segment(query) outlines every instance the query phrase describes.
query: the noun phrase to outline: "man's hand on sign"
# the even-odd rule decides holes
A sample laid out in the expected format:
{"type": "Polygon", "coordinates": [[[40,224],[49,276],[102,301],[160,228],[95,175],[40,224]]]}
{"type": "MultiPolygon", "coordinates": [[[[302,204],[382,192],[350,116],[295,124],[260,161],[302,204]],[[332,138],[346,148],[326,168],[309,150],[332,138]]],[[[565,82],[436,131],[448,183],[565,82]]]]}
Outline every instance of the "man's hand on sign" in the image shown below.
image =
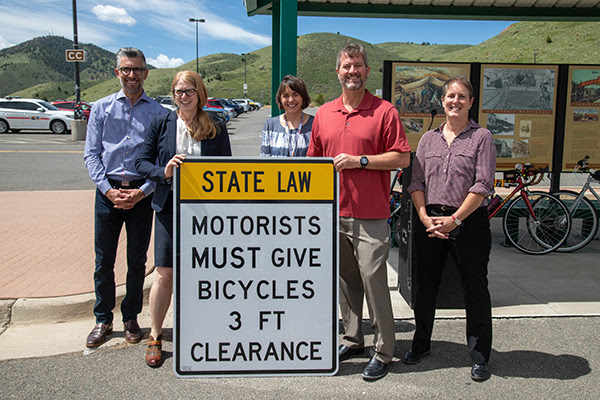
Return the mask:
{"type": "Polygon", "coordinates": [[[167,164],[164,171],[165,179],[168,180],[172,178],[174,174],[173,172],[173,168],[177,168],[182,164],[186,157],[186,155],[184,154],[177,154],[173,156],[173,157],[167,164]]]}

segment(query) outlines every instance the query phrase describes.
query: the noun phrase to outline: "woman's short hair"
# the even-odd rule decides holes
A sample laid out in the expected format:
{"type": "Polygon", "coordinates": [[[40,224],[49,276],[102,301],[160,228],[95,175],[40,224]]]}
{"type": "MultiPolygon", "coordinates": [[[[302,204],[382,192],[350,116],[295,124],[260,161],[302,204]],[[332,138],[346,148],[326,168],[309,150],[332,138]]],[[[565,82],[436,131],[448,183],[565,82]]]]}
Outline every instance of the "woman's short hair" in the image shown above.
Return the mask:
{"type": "Polygon", "coordinates": [[[300,94],[302,101],[302,109],[307,108],[310,104],[310,98],[305,84],[301,78],[291,75],[286,75],[282,80],[279,86],[276,96],[276,101],[277,105],[280,110],[284,110],[281,98],[283,94],[288,87],[292,90],[300,94]]]}
{"type": "Polygon", "coordinates": [[[444,97],[445,96],[449,86],[454,83],[458,83],[466,88],[469,94],[469,99],[473,98],[474,96],[474,92],[473,87],[469,79],[464,76],[456,76],[447,80],[444,85],[442,89],[442,97],[444,97]]]}

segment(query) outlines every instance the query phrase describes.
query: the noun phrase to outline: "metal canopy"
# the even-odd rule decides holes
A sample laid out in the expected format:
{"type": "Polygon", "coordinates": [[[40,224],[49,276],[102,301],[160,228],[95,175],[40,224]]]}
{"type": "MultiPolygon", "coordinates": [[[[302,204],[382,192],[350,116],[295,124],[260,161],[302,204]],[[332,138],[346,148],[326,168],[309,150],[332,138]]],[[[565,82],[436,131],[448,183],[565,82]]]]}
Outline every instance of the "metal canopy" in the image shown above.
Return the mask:
{"type": "MultiPolygon", "coordinates": [[[[282,77],[288,74],[297,75],[297,16],[381,18],[422,19],[480,20],[579,21],[600,21],[600,0],[245,0],[247,15],[272,15],[272,105],[275,105],[275,95],[282,77]]],[[[280,112],[274,106],[272,113],[276,115],[280,112]]]]}
{"type": "MultiPolygon", "coordinates": [[[[571,21],[575,20],[588,21],[600,21],[600,0],[293,0],[297,5],[297,15],[304,16],[352,17],[371,18],[404,18],[427,19],[500,20],[534,20],[571,21]]],[[[285,3],[289,0],[245,0],[247,15],[273,15],[273,3],[285,3]]]]}

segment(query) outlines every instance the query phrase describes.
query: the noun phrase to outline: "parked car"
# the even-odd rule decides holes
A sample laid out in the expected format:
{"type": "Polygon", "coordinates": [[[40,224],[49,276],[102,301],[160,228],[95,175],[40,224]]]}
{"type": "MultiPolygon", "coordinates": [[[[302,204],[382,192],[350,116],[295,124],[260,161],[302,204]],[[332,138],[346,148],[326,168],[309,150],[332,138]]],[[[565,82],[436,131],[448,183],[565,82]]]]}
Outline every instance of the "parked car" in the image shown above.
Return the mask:
{"type": "Polygon", "coordinates": [[[225,122],[229,122],[230,118],[229,119],[229,114],[225,109],[221,108],[217,108],[204,106],[203,110],[216,117],[225,121],[225,122]]]}
{"type": "MultiPolygon", "coordinates": [[[[67,111],[74,111],[76,105],[76,101],[58,100],[50,103],[60,110],[67,111]]],[[[90,113],[92,105],[86,102],[82,101],[80,103],[83,112],[83,116],[85,120],[89,120],[90,113]]]]}
{"type": "Polygon", "coordinates": [[[220,103],[224,103],[232,107],[236,110],[236,112],[238,115],[243,113],[244,111],[244,107],[227,99],[218,99],[222,102],[220,103]]]}
{"type": "Polygon", "coordinates": [[[177,107],[172,97],[173,96],[158,96],[153,99],[156,101],[160,104],[165,108],[171,111],[173,111],[177,109],[177,107]]]}
{"type": "Polygon", "coordinates": [[[248,99],[250,106],[252,110],[257,110],[261,108],[262,104],[255,102],[249,99],[248,99]]]}
{"type": "Polygon", "coordinates": [[[247,112],[251,110],[250,102],[246,99],[229,99],[232,101],[243,106],[244,107],[244,111],[247,112]]]}
{"type": "Polygon", "coordinates": [[[56,134],[66,133],[71,130],[71,125],[73,118],[73,111],[62,111],[48,102],[37,99],[28,99],[7,97],[0,100],[0,133],[5,133],[9,130],[16,133],[22,130],[50,130],[56,134]]]}
{"type": "Polygon", "coordinates": [[[209,107],[216,108],[220,108],[225,110],[228,111],[229,115],[230,118],[234,118],[238,116],[237,110],[228,104],[223,101],[222,99],[214,98],[213,99],[212,97],[207,99],[207,106],[209,107]]]}

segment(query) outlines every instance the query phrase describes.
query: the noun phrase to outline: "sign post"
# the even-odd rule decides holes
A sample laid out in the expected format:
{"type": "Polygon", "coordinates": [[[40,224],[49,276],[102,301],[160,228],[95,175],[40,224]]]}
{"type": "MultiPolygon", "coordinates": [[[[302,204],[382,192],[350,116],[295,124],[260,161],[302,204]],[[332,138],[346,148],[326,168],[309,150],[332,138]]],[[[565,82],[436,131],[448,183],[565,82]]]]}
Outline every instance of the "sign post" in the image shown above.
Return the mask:
{"type": "Polygon", "coordinates": [[[338,292],[338,197],[337,176],[331,159],[294,158],[290,159],[189,158],[177,170],[175,185],[174,292],[175,296],[174,371],[178,377],[218,376],[334,375],[338,368],[337,346],[338,324],[337,304],[338,292]]]}

